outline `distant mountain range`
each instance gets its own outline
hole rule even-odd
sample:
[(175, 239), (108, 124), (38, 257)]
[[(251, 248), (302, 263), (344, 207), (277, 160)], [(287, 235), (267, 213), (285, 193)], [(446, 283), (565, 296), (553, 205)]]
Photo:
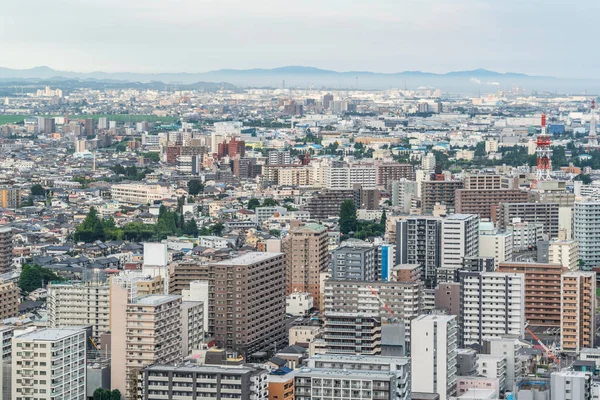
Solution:
[(215, 88), (221, 86), (230, 88), (234, 85), (240, 87), (265, 87), (282, 88), (285, 83), (286, 88), (373, 89), (435, 87), (447, 92), (481, 92), (485, 93), (494, 92), (500, 89), (509, 89), (515, 84), (528, 90), (568, 93), (582, 93), (586, 91), (600, 93), (600, 80), (595, 79), (589, 80), (563, 79), (541, 76), (534, 76), (518, 73), (501, 73), (483, 69), (451, 72), (440, 74), (417, 71), (408, 71), (396, 73), (380, 73), (364, 71), (339, 72), (311, 67), (289, 66), (270, 69), (225, 69), (200, 73), (119, 73), (93, 72), (85, 73), (55, 70), (45, 65), (29, 69), (12, 69), (0, 67), (0, 80), (48, 80), (57, 81), (66, 80), (97, 81), (121, 84), (127, 82), (147, 84), (192, 85), (198, 88)]

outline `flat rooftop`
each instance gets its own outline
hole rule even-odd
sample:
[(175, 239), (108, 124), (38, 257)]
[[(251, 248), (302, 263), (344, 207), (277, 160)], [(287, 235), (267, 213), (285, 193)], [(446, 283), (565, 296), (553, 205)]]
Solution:
[(150, 295), (144, 296), (138, 299), (134, 304), (141, 305), (157, 305), (173, 301), (181, 298), (181, 295), (160, 295), (154, 294), (156, 295)]
[(188, 373), (196, 372), (217, 373), (224, 373), (230, 375), (235, 374), (239, 374), (241, 375), (249, 372), (253, 372), (257, 369), (246, 366), (235, 366), (213, 365), (196, 365), (191, 364), (187, 365), (174, 366), (170, 365), (155, 365), (147, 367), (147, 371), (168, 371)]
[(17, 340), (23, 340), (54, 341), (63, 339), (74, 335), (86, 332), (82, 329), (78, 329), (68, 328), (62, 329), (48, 328), (38, 330), (18, 336)]
[(285, 253), (267, 252), (250, 252), (234, 258), (211, 264), (214, 265), (250, 265), (259, 262), (265, 261), (269, 259), (283, 255)]
[(308, 360), (325, 361), (354, 362), (366, 363), (381, 364), (387, 364), (391, 362), (399, 364), (405, 364), (410, 362), (410, 357), (404, 357), (381, 356), (341, 354), (316, 354)]
[(358, 379), (362, 378), (367, 379), (384, 379), (386, 380), (396, 376), (396, 371), (375, 371), (355, 370), (333, 369), (307, 368), (302, 368), (297, 372), (297, 376), (309, 376), (315, 378), (322, 377), (327, 378), (327, 377), (331, 378), (338, 377), (342, 378), (347, 377), (353, 379)]

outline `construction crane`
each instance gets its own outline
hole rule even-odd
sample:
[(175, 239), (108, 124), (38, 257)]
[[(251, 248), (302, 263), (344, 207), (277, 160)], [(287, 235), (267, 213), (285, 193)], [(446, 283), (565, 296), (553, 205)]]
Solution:
[(525, 329), (537, 342), (540, 346), (544, 349), (545, 353), (549, 354), (552, 359), (559, 365), (560, 365), (560, 361), (559, 360), (541, 340), (527, 327)]
[(93, 337), (89, 337), (89, 339), (92, 344), (97, 351), (100, 351), (99, 347), (97, 345), (93, 339), (91, 338)]
[(373, 295), (386, 310), (390, 315), (392, 318), (392, 320), (396, 320), (397, 319), (393, 312), (387, 304), (382, 300), (377, 292), (369, 285), (367, 285), (367, 287), (371, 292)]

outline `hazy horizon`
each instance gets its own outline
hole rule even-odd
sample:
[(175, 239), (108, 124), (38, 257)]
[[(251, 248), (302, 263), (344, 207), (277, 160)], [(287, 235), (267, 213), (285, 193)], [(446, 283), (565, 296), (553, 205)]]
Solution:
[(591, 45), (600, 8), (597, 2), (578, 2), (575, 14), (573, 4), (555, 0), (504, 1), (480, 0), (380, 0), (376, 1), (304, 0), (292, 4), (273, 0), (106, 0), (99, 2), (33, 0), (29, 1), (7, 0), (0, 17), (4, 32), (0, 39), (3, 54), (1, 66), (22, 69), (45, 65), (58, 70), (85, 72), (93, 71), (151, 73), (200, 72), (229, 69), (273, 68), (292, 65), (308, 66), (338, 71), (367, 71), (389, 73), (415, 70), (438, 73), (478, 69), (568, 78), (594, 78), (599, 60)]

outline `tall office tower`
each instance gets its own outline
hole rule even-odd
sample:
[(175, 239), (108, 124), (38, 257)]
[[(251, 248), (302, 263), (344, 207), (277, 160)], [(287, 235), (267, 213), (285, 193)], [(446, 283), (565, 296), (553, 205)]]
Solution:
[(11, 228), (0, 228), (0, 274), (2, 274), (11, 271), (13, 268), (13, 233)]
[(377, 275), (377, 267), (376, 262), (377, 248), (369, 243), (358, 241), (346, 241), (332, 253), (331, 278), (337, 280), (352, 280), (373, 281), (381, 279)]
[(573, 240), (557, 240), (549, 244), (548, 255), (549, 263), (560, 264), (568, 270), (573, 271), (578, 270), (579, 256), (579, 245), (577, 241)]
[(496, 220), (499, 229), (506, 230), (515, 218), (520, 218), (521, 222), (542, 223), (544, 226), (543, 233), (551, 239), (558, 237), (558, 218), (559, 208), (558, 204), (550, 203), (501, 203), (497, 209)]
[(159, 398), (186, 400), (193, 400), (206, 398), (221, 399), (229, 398), (243, 400), (269, 400), (267, 377), (267, 371), (263, 369), (249, 366), (201, 365), (184, 365), (178, 366), (154, 365), (146, 368), (140, 373), (140, 379), (138, 387), (138, 400), (151, 400)]
[(328, 93), (329, 94), (324, 95), (322, 101), (324, 110), (325, 109), (329, 109), (334, 99), (334, 97), (332, 94)]
[(414, 180), (415, 176), (414, 168), (412, 164), (392, 162), (385, 163), (376, 163), (376, 177), (377, 185), (381, 185), (386, 186), (395, 181), (398, 181), (403, 179)]
[(392, 205), (396, 207), (400, 207), (402, 213), (406, 214), (410, 213), (411, 205), (414, 199), (418, 198), (418, 184), (416, 181), (404, 180), (397, 181), (393, 181), (391, 184), (391, 197)]
[(269, 151), (268, 154), (268, 164), (271, 165), (287, 165), (292, 163), (291, 157), (289, 151), (280, 151), (277, 150), (273, 151)]
[(314, 304), (320, 304), (320, 274), (328, 269), (329, 264), (328, 241), (327, 229), (321, 225), (312, 223), (289, 229), (290, 230), (282, 244), (283, 250), (286, 254), (286, 295), (296, 292), (309, 292), (313, 298)]
[(53, 118), (43, 118), (43, 122), (42, 129), (40, 129), (41, 134), (42, 133), (47, 134), (55, 133), (56, 131), (55, 119)]
[(461, 333), (460, 338), (461, 347), (476, 344), (482, 345), (484, 338), (501, 336), (511, 334), (523, 337), (525, 328), (525, 280), (523, 274), (515, 273), (487, 272), (460, 272), (461, 298), (459, 321)]
[(94, 121), (92, 118), (88, 118), (84, 120), (84, 132), (85, 136), (93, 136), (94, 134)]
[(419, 264), (422, 268), (422, 277), (427, 288), (434, 288), (436, 285), (436, 278), (437, 270), (441, 264), (441, 241), (442, 219), (437, 217), (415, 216), (397, 222), (396, 235), (396, 260), (397, 264)]
[(463, 185), (462, 181), (454, 180), (441, 180), (439, 181), (423, 181), (421, 184), (421, 188), (422, 209), (424, 214), (431, 214), (437, 204), (439, 204), (447, 207), (448, 212), (453, 212), (455, 209), (455, 201), (456, 197), (455, 193), (457, 189), (462, 189)]
[(565, 272), (561, 278), (561, 350), (565, 352), (579, 352), (581, 348), (587, 348), (594, 347), (594, 343), (596, 332), (596, 272), (589, 272), (577, 271), (575, 272)]
[(109, 129), (108, 117), (100, 117), (98, 121), (98, 129), (101, 130), (105, 130)]
[(24, 400), (52, 400), (63, 399), (86, 400), (86, 332), (81, 329), (48, 329), (38, 330), (18, 336), (12, 338), (12, 367), (13, 371), (12, 384), (12, 398)]
[(514, 273), (523, 274), (525, 279), (525, 318), (528, 324), (532, 326), (553, 327), (560, 327), (561, 285), (561, 276), (567, 269), (559, 264), (534, 263), (524, 262), (506, 262), (499, 264), (496, 271), (504, 273)]
[(190, 289), (191, 282), (200, 280), (205, 281), (209, 279), (209, 266), (199, 260), (187, 259), (174, 262), (169, 265), (170, 272), (169, 281), (169, 294), (182, 294), (182, 290)]
[(432, 315), (422, 315), (413, 321), (412, 326), (411, 354), (412, 392), (437, 393), (440, 400), (447, 400), (456, 393), (456, 358), (458, 331), (455, 316)]
[[(350, 313), (354, 312), (365, 313), (377, 311), (377, 316), (385, 321), (391, 321), (397, 319), (403, 324), (406, 341), (410, 341), (410, 325), (412, 320), (423, 312), (421, 296), (422, 282), (400, 282), (392, 281), (388, 282), (380, 281), (375, 282), (348, 280), (339, 280), (329, 279), (325, 281), (324, 296), (324, 313)], [(382, 306), (380, 302), (386, 303), (386, 307)]]
[(92, 325), (92, 338), (98, 343), (102, 334), (109, 331), (110, 317), (110, 286), (104, 283), (82, 282), (81, 283), (71, 282), (62, 283), (58, 282), (52, 282), (47, 286), (48, 294), (47, 299), (48, 321), (49, 327), (54, 328), (59, 328), (69, 326)]
[(441, 238), (443, 246), (441, 246), (441, 265), (436, 274), (436, 282), (451, 282), (455, 281), (455, 272), (463, 267), (464, 258), (476, 257), (479, 253), (479, 216), (472, 214), (452, 214), (442, 220), (441, 233)]
[[(344, 400), (357, 398), (400, 400), (410, 400), (411, 388), (411, 382), (410, 359), (405, 357), (365, 356), (334, 354), (318, 354), (308, 359), (306, 369), (300, 370), (295, 382), (296, 390), (295, 399), (327, 399), (332, 398)], [(360, 381), (360, 385), (354, 383)], [(323, 380), (319, 381), (321, 375)]]
[(258, 352), (272, 352), (285, 347), (287, 341), (284, 321), (286, 300), (285, 285), (285, 267), (286, 257), (283, 253), (251, 252), (238, 257), (210, 264), (211, 275), (209, 283), (210, 294), (209, 301), (209, 321), (208, 332), (222, 348), (239, 353), (246, 358)]
[(5, 186), (0, 186), (0, 208), (18, 208), (21, 203), (21, 198), (20, 189), (15, 187)]
[(550, 379), (550, 384), (551, 400), (558, 400), (591, 399), (595, 397), (594, 393), (597, 393), (597, 386), (593, 381), (593, 373), (589, 371), (576, 371), (565, 369), (561, 371), (552, 372)]
[(517, 189), (465, 189), (456, 190), (456, 213), (478, 214), (481, 219), (491, 219), (493, 211), (501, 203), (518, 203), (527, 202), (529, 198), (528, 192)]
[(600, 247), (596, 244), (600, 243), (600, 201), (583, 201), (574, 203), (573, 228), (573, 239), (579, 243), (579, 258), (583, 263), (583, 269), (589, 270), (593, 267), (600, 265)]
[[(133, 398), (137, 384), (137, 375), (143, 367), (154, 364), (170, 364), (182, 361), (182, 319), (181, 296), (173, 295), (159, 295), (143, 296), (126, 306), (126, 317), (125, 324), (127, 331), (126, 336), (114, 338), (114, 332), (111, 337), (112, 345), (111, 364), (119, 363), (125, 365), (125, 373), (120, 379), (120, 383), (124, 382), (125, 389), (124, 393), (126, 398)], [(115, 354), (114, 347), (115, 341), (121, 341), (125, 343), (126, 352)], [(112, 387), (121, 388), (116, 383), (111, 381)]]
[[(149, 278), (139, 271), (131, 272), (125, 271), (116, 276), (112, 277), (110, 284), (110, 321), (111, 341), (110, 345), (112, 357), (111, 370), (111, 387), (120, 391), (125, 394), (128, 384), (128, 368), (126, 364), (126, 356), (128, 352), (127, 341), (130, 329), (127, 325), (129, 304), (134, 304), (138, 299), (151, 294), (159, 294), (164, 292), (164, 287), (162, 278), (158, 277), (154, 278)], [(135, 326), (138, 326), (136, 321)]]

